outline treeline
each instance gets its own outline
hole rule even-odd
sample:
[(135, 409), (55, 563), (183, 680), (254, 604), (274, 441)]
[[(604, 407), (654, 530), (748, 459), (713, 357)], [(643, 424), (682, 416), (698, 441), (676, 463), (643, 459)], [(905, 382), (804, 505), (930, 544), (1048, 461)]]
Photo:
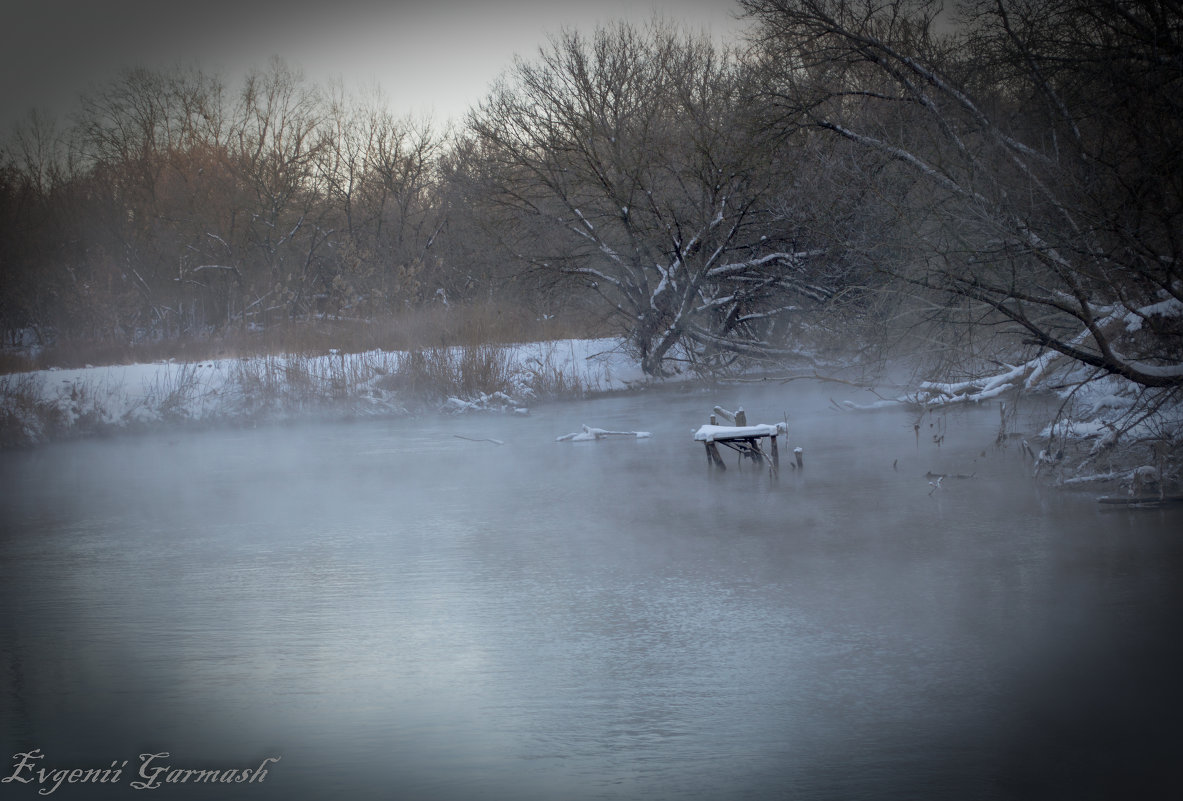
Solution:
[(663, 24), (557, 35), (535, 57), (518, 60), (458, 130), (445, 132), (392, 116), (382, 101), (310, 84), (277, 59), (232, 91), (199, 70), (163, 74), (137, 70), (84, 99), (66, 131), (33, 114), (7, 145), (0, 175), (2, 322), (5, 330), (90, 340), (204, 337), (313, 319), (384, 319), (427, 304), (496, 297), (542, 316), (573, 305), (608, 319), (654, 376), (684, 368), (713, 372), (754, 360), (788, 363), (829, 334), (872, 347), (911, 332), (968, 373), (988, 371), (996, 359), (1033, 358), (1027, 379), (1055, 358), (1173, 392), (1183, 384), (1183, 148), (1183, 14), (1177, 0), (970, 0), (953, 10), (922, 0), (740, 0), (752, 26), (744, 46), (731, 50)]
[(367, 319), (390, 315), (426, 299), (459, 300), (487, 291), (499, 275), (491, 254), (468, 252), (462, 243), (476, 241), (465, 229), (455, 161), (445, 136), (430, 125), (394, 117), (379, 96), (357, 99), (338, 87), (312, 85), (284, 61), (273, 59), (232, 94), (215, 78), (195, 69), (162, 73), (133, 68), (105, 89), (86, 95), (66, 131), (34, 112), (15, 133), (0, 173), (4, 327), (10, 331), (35, 331), (39, 340), (119, 341), (210, 336), (230, 330), (264, 329), (290, 321), (329, 317)]

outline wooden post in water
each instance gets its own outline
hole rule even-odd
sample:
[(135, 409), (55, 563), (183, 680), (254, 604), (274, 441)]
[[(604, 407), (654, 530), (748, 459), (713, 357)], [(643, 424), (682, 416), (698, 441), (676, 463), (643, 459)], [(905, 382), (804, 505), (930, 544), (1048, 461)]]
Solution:
[[(734, 425), (737, 427), (743, 427), (747, 426), (746, 414), (743, 408), (739, 406), (734, 414)], [(742, 469), (742, 463), (745, 455), (754, 460), (757, 458), (754, 448), (746, 453), (740, 450), (739, 463), (739, 468)], [(755, 440), (749, 440), (749, 445), (753, 445)]]
[(777, 440), (777, 435), (773, 434), (770, 439), (770, 445), (773, 475), (777, 476), (779, 472), (779, 458)]
[[(708, 459), (708, 464), (720, 470), (726, 470), (726, 466), (722, 459), (714, 442), (708, 441), (704, 443)], [(709, 418), (710, 425), (717, 425), (717, 418), (715, 414), (711, 414)]]
[(709, 462), (715, 467), (720, 470), (726, 470), (725, 464), (718, 452), (716, 444), (712, 442), (705, 443)]
[(800, 469), (803, 469), (803, 450), (800, 446), (794, 449), (794, 454), (796, 462), (796, 466)]

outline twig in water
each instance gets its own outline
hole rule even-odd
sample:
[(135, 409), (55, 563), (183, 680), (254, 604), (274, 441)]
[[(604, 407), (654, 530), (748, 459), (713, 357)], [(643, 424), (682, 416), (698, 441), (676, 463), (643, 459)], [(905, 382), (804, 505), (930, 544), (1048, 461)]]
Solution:
[(453, 437), (468, 441), (479, 442), (489, 442), (499, 446), (504, 444), (504, 442), (496, 439), (488, 438), (474, 438), (456, 434)]

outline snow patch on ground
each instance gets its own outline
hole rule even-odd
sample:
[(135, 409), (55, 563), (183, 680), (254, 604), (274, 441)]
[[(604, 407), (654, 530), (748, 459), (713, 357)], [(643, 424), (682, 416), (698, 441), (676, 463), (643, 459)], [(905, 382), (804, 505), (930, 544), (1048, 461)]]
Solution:
[[(51, 439), (167, 423), (242, 422), (261, 418), (282, 419), (321, 414), (364, 416), (407, 414), (407, 406), (431, 406), (446, 413), (499, 412), (526, 414), (530, 403), (548, 397), (578, 397), (593, 393), (627, 390), (651, 382), (615, 339), (578, 339), (494, 347), (492, 361), (504, 371), (501, 389), (456, 394), (446, 387), (416, 385), (407, 386), (407, 371), (415, 365), (411, 353), (379, 350), (356, 354), (333, 352), (319, 356), (265, 356), (193, 362), (167, 362), (18, 373), (0, 377), (0, 446), (33, 444)], [(457, 371), (466, 364), (464, 348), (455, 348), (434, 356), (437, 369)]]

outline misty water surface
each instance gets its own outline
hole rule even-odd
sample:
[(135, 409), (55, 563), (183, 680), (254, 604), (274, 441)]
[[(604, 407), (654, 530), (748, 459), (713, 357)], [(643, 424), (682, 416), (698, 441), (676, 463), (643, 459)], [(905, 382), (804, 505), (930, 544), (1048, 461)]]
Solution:
[[(958, 798), (1150, 797), (1179, 780), (1179, 579), (1183, 565), (1179, 513), (1104, 511), (1090, 497), (1040, 489), (1015, 447), (993, 447), (1000, 416), (994, 405), (925, 418), (918, 441), (909, 413), (841, 414), (829, 408), (829, 397), (867, 399), (829, 387), (794, 385), (663, 392), (541, 406), (529, 415), (373, 421), (148, 436), (64, 444), (0, 457), (3, 499), (0, 739), (5, 755), (40, 747), (50, 768), (100, 767), (166, 750), (177, 768), (249, 767), (279, 755), (263, 785), (165, 787), (148, 796), (127, 786), (62, 786), (53, 797), (519, 799)], [(784, 470), (778, 483), (752, 468), (713, 474), (692, 434), (715, 403), (746, 406), (751, 422), (789, 421), (788, 446), (804, 447), (805, 471)], [(654, 433), (651, 439), (556, 444), (581, 424)], [(932, 491), (925, 472), (973, 474)], [(35, 786), (0, 785), (5, 798), (35, 798)], [(460, 440), (453, 435), (501, 439), (505, 445)]]

